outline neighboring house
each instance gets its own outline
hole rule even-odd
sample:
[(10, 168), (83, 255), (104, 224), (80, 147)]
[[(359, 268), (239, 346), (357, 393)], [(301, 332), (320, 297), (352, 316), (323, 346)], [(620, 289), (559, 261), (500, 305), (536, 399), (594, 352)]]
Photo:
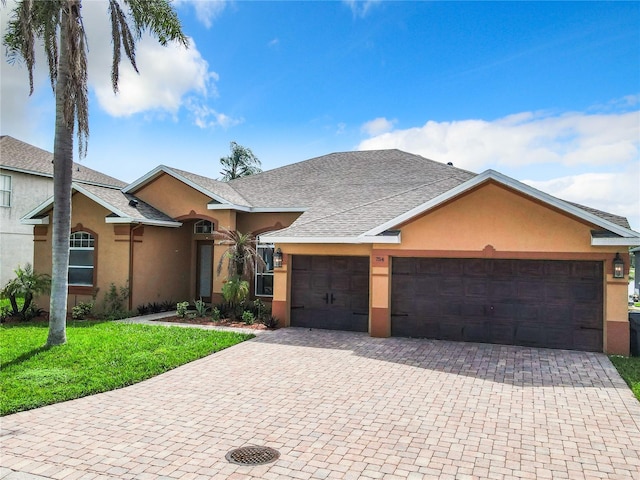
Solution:
[[(53, 154), (9, 136), (0, 136), (0, 288), (15, 276), (14, 271), (18, 266), (33, 262), (34, 243), (33, 238), (33, 226), (21, 223), (20, 218), (53, 195)], [(74, 164), (73, 180), (79, 184), (109, 186), (113, 188), (122, 188), (125, 183), (79, 164)]]
[(635, 271), (635, 275), (633, 283), (633, 290), (632, 295), (640, 295), (640, 247), (636, 247), (638, 248), (631, 249), (630, 252), (633, 253), (633, 259)]
[[(225, 249), (210, 233), (220, 227), (258, 234), (267, 267), (256, 275), (251, 293), (272, 302), (272, 310), (284, 326), (362, 331), (378, 337), (403, 336), (599, 351), (628, 354), (627, 278), (613, 278), (613, 260), (618, 252), (625, 263), (624, 276), (628, 277), (628, 246), (640, 244), (640, 234), (631, 230), (625, 218), (566, 202), (489, 169), (480, 175), (397, 150), (334, 153), (226, 183), (161, 165), (121, 190), (74, 183), (70, 278), (70, 305), (87, 300), (98, 289), (103, 292), (112, 284), (131, 287), (130, 309), (147, 302), (195, 300), (219, 301), (224, 276), (215, 275), (215, 268)], [(35, 223), (35, 266), (41, 271), (51, 270), (50, 200), (26, 215), (26, 221)], [(274, 267), (274, 258), (282, 253), (282, 267)]]

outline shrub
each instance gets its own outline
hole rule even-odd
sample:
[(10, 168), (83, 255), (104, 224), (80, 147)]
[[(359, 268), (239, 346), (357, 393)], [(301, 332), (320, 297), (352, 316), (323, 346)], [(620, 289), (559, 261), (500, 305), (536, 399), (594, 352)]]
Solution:
[(256, 318), (260, 321), (264, 320), (264, 319), (270, 315), (270, 309), (261, 299), (257, 299), (253, 302), (253, 306), (252, 310)]
[(255, 320), (254, 314), (251, 311), (248, 310), (244, 311), (242, 315), (242, 319), (245, 324), (250, 325), (254, 324)]
[(125, 318), (129, 315), (127, 311), (122, 304), (129, 298), (129, 289), (128, 285), (123, 286), (118, 288), (114, 283), (110, 283), (109, 290), (105, 295), (103, 304), (105, 316), (112, 319)]
[(159, 303), (154, 302), (148, 304), (148, 308), (151, 314), (152, 313), (158, 313), (162, 311), (161, 306)]
[(75, 320), (82, 320), (86, 318), (93, 310), (94, 304), (90, 302), (88, 303), (82, 302), (72, 308), (72, 318)]
[(137, 311), (140, 316), (146, 315), (149, 313), (149, 309), (147, 305), (143, 304), (137, 307)]
[(195, 304), (195, 309), (198, 317), (202, 317), (206, 316), (207, 312), (208, 312), (209, 308), (204, 301), (200, 298), (194, 302)]
[(269, 329), (273, 329), (277, 328), (279, 322), (277, 318), (272, 315), (267, 315), (262, 319), (262, 323)]
[(186, 302), (178, 302), (176, 305), (177, 316), (181, 318), (185, 318), (187, 315), (188, 308), (189, 306), (189, 302), (184, 301)]
[[(19, 266), (14, 271), (16, 277), (10, 280), (3, 288), (0, 292), (0, 298), (10, 300), (12, 315), (21, 317), (22, 319), (27, 320), (36, 316), (33, 309), (30, 310), (32, 301), (37, 295), (50, 292), (51, 280), (49, 275), (36, 273), (31, 264), (27, 263), (23, 269)], [(17, 297), (24, 298), (24, 302), (21, 309), (18, 308)]]
[(231, 308), (231, 313), (233, 317), (235, 317), (237, 308), (243, 303), (249, 293), (249, 283), (237, 276), (229, 278), (222, 288), (222, 295)]
[(175, 302), (171, 301), (173, 300), (169, 300), (161, 303), (161, 311), (164, 312), (172, 311), (173, 310), (175, 306)]
[(217, 307), (213, 307), (211, 311), (211, 317), (214, 322), (220, 321), (221, 315), (220, 311)]

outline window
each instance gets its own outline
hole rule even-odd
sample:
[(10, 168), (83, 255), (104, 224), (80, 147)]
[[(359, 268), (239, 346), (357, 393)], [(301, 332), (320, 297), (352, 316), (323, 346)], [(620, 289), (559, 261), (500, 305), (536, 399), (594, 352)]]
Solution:
[(69, 285), (76, 286), (93, 286), (94, 280), (94, 253), (95, 239), (93, 235), (87, 232), (76, 232), (70, 235), (70, 249), (68, 279)]
[(273, 263), (274, 245), (270, 244), (257, 244), (257, 252), (264, 262), (264, 266), (262, 263), (257, 263), (256, 267), (255, 282), (255, 296), (273, 296)]
[(11, 207), (11, 176), (7, 175), (0, 175), (0, 206), (7, 207)]
[(212, 222), (207, 220), (200, 220), (194, 224), (194, 233), (199, 234), (210, 234), (214, 231), (214, 226)]

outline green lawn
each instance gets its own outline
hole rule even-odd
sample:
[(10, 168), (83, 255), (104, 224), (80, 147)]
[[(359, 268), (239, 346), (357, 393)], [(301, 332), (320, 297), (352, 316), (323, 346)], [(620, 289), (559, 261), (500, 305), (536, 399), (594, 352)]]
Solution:
[(189, 328), (140, 325), (113, 322), (91, 323), (87, 322), (67, 326), (67, 345), (44, 349), (48, 330), (48, 325), (29, 323), (0, 326), (0, 416), (119, 388), (139, 382), (179, 366), (236, 344), (253, 337), (254, 335)]
[(620, 374), (629, 386), (636, 397), (640, 402), (640, 357), (633, 357), (611, 356), (609, 358)]

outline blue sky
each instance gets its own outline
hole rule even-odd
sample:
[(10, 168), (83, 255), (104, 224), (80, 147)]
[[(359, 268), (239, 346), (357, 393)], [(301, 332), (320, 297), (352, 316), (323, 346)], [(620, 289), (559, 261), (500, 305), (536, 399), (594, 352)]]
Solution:
[[(385, 148), (398, 148), (480, 173), (490, 167), (556, 196), (627, 216), (635, 230), (640, 230), (640, 4), (636, 2), (312, 2), (178, 1), (174, 3), (192, 46), (188, 51), (174, 46), (163, 48), (144, 37), (138, 47), (139, 76), (123, 65), (119, 95), (114, 97), (109, 85), (110, 47), (105, 1), (84, 1), (83, 12), (90, 50), (91, 132), (88, 155), (83, 164), (130, 182), (162, 163), (217, 178), (220, 157), (228, 154), (230, 140), (251, 148), (267, 169), (337, 151)], [(35, 95), (28, 97), (26, 68), (2, 62), (1, 132), (49, 150), (53, 149), (53, 99), (43, 60), (39, 62)], [(3, 26), (13, 2), (1, 9)]]

